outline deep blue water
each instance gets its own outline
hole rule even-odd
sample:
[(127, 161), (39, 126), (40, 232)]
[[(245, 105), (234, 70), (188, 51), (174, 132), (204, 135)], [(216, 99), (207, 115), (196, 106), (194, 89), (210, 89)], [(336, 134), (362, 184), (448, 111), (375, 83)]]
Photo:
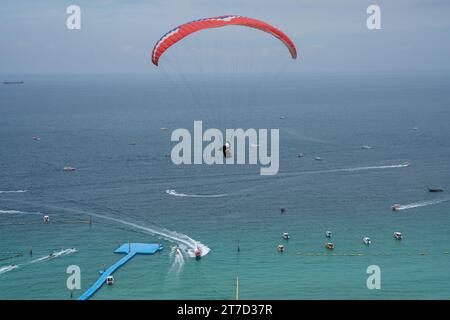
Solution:
[[(213, 81), (195, 79), (187, 86), (153, 76), (4, 76), (5, 80), (20, 78), (26, 81), (24, 85), (0, 85), (0, 191), (28, 190), (15, 193), (0, 192), (0, 268), (18, 264), (18, 269), (0, 273), (0, 299), (69, 299), (65, 269), (75, 263), (82, 269), (82, 289), (86, 289), (97, 278), (99, 270), (120, 258), (112, 252), (120, 244), (127, 242), (161, 242), (166, 249), (154, 256), (138, 256), (115, 274), (116, 285), (102, 289), (94, 297), (98, 299), (230, 299), (234, 297), (236, 276), (240, 279), (240, 299), (448, 299), (450, 292), (449, 255), (450, 205), (450, 80), (448, 76), (428, 74), (378, 75), (296, 74), (273, 80), (276, 85), (261, 84), (256, 76), (221, 83), (219, 92)], [(194, 120), (205, 120), (204, 127), (280, 128), (280, 174), (261, 178), (258, 166), (175, 166), (167, 156), (171, 150), (170, 133), (177, 128), (192, 128)], [(210, 253), (197, 262), (185, 254), (184, 265), (177, 264), (170, 249), (179, 242), (185, 249), (197, 241), (210, 248)], [(374, 264), (381, 267), (381, 290), (368, 290), (366, 268)], [(39, 262), (28, 263), (52, 252), (75, 247), (78, 252)], [(325, 230), (332, 230), (335, 248), (332, 253), (325, 249)], [(186, 195), (227, 195), (223, 197), (172, 196), (166, 193), (169, 188)], [(412, 204), (411, 208), (395, 213), (389, 209), (393, 203)], [(445, 192), (433, 194), (426, 191), (429, 186), (443, 187)], [(396, 242), (391, 235), (395, 231), (402, 231), (405, 239)], [(366, 248), (361, 239), (366, 235), (372, 238), (373, 244)], [(67, 222), (86, 219), (93, 218), (93, 225)], [(51, 223), (45, 226), (41, 221), (43, 213), (51, 216)], [(281, 238), (282, 232), (289, 232), (292, 238), (286, 243)], [(63, 166), (76, 166), (77, 172), (63, 172)], [(277, 253), (276, 246), (285, 243), (286, 253)], [(360, 148), (364, 145), (373, 146), (369, 151)], [(241, 252), (235, 250), (239, 239)], [(27, 254), (32, 246), (33, 258)], [(280, 207), (288, 208), (280, 215)], [(407, 161), (410, 167), (400, 166)]]

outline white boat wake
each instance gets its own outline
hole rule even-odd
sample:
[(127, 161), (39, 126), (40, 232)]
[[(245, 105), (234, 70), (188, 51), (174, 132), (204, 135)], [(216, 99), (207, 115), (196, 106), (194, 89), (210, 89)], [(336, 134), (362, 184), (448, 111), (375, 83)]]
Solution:
[(210, 251), (210, 248), (200, 242), (193, 239), (186, 235), (162, 228), (154, 227), (147, 227), (143, 226), (130, 222), (124, 220), (103, 215), (95, 213), (90, 213), (90, 215), (100, 218), (116, 222), (143, 231), (152, 235), (156, 235), (168, 241), (179, 244), (184, 244), (186, 247), (186, 252), (189, 257), (195, 257), (195, 251), (198, 247), (201, 251), (203, 256), (207, 255)]
[(421, 201), (408, 204), (404, 205), (399, 205), (401, 206), (396, 207), (396, 211), (403, 210), (413, 209), (415, 208), (428, 206), (438, 204), (445, 202), (450, 201), (450, 198), (445, 198), (447, 199), (442, 199), (426, 201)]
[(47, 255), (31, 261), (23, 265), (46, 261), (62, 256), (71, 254), (76, 252), (78, 251), (74, 248), (69, 248), (71, 249), (65, 249), (51, 253), (52, 254)]
[(41, 213), (37, 212), (28, 212), (16, 210), (0, 210), (0, 214), (10, 214), (29, 215), (42, 215)]
[(71, 249), (65, 249), (58, 251), (56, 251), (50, 254), (19, 265), (10, 265), (2, 267), (0, 267), (0, 274), (1, 274), (17, 269), (17, 268), (32, 264), (46, 261), (59, 257), (71, 254), (77, 252), (77, 250), (73, 248), (69, 248)]
[[(173, 261), (171, 267), (169, 271), (170, 274), (174, 274), (178, 275), (182, 270), (184, 265), (185, 265), (185, 260), (183, 254), (187, 252), (187, 248), (185, 246), (181, 245), (179, 246), (174, 246), (171, 248), (170, 257)], [(180, 253), (177, 254), (177, 247), (180, 248)]]
[(16, 193), (24, 193), (29, 191), (27, 190), (0, 190), (0, 194)]
[(13, 270), (18, 268), (20, 266), (14, 265), (7, 265), (9, 266), (0, 267), (0, 274), (2, 274)]
[(172, 189), (168, 189), (164, 191), (171, 196), (182, 197), (201, 198), (214, 198), (225, 197), (228, 195), (226, 194), (205, 195), (189, 194), (180, 193), (177, 193), (176, 190)]
[(339, 172), (353, 172), (371, 170), (391, 169), (408, 167), (411, 165), (408, 163), (403, 163), (394, 165), (372, 166), (356, 167), (350, 168), (346, 168), (332, 169), (326, 170), (306, 171), (294, 173), (286, 173), (283, 175), (288, 176), (298, 175), (309, 174), (332, 173)]
[[(189, 257), (195, 257), (195, 251), (198, 247), (201, 251), (203, 256), (207, 255), (211, 250), (210, 248), (200, 242), (195, 240), (184, 234), (179, 233), (167, 229), (155, 227), (147, 227), (139, 225), (135, 223), (130, 222), (120, 219), (100, 214), (74, 209), (59, 206), (49, 205), (44, 205), (46, 208), (51, 209), (61, 210), (69, 212), (76, 212), (76, 213), (88, 215), (111, 221), (134, 228), (145, 232), (152, 235), (156, 235), (166, 240), (180, 245), (183, 244), (187, 247), (186, 252)], [(25, 203), (32, 204), (31, 202), (25, 202), (21, 201), (21, 203)]]

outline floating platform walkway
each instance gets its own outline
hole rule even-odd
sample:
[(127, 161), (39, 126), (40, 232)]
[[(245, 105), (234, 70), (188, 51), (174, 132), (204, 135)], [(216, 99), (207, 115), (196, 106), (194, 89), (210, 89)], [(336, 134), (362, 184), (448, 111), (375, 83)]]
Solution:
[(116, 253), (122, 253), (127, 254), (114, 264), (104, 271), (96, 282), (85, 292), (77, 300), (87, 300), (95, 294), (95, 292), (99, 290), (103, 284), (105, 284), (107, 278), (111, 275), (118, 269), (130, 260), (137, 254), (145, 254), (150, 255), (162, 250), (164, 248), (159, 244), (130, 243), (127, 243), (122, 245), (113, 252)]

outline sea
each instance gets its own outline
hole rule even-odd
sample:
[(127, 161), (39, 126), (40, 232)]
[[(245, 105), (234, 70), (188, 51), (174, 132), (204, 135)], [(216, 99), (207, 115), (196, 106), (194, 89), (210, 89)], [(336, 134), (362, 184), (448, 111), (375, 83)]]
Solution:
[[(102, 287), (91, 299), (235, 299), (238, 278), (240, 299), (449, 299), (450, 293), (450, 76), (438, 72), (368, 73), (286, 73), (264, 76), (253, 74), (218, 78), (210, 74), (188, 77), (169, 73), (164, 76), (158, 74), (2, 75), (3, 80), (24, 80), (23, 84), (0, 85), (0, 299), (76, 299), (96, 281), (100, 272), (122, 257), (113, 251), (125, 242), (160, 243), (164, 250), (153, 255), (138, 255), (114, 273), (115, 285)], [(260, 176), (260, 165), (175, 165), (171, 159), (171, 133), (182, 127), (193, 133), (194, 120), (203, 120), (203, 128), (279, 129), (279, 174)], [(68, 266), (80, 267), (80, 289), (67, 287)], [(371, 286), (373, 265), (379, 267), (378, 289)], [(200, 260), (193, 258), (197, 246), (204, 254)], [(430, 193), (428, 187), (442, 188), (444, 192)], [(403, 233), (402, 241), (393, 238), (395, 231)], [(373, 241), (368, 247), (362, 240), (366, 235)], [(326, 242), (333, 242), (334, 250), (325, 249)], [(400, 204), (400, 211), (391, 211), (392, 204)], [(276, 251), (279, 244), (285, 245), (285, 252)], [(62, 169), (69, 166), (77, 170), (68, 173)], [(332, 239), (324, 237), (327, 230), (332, 231)], [(178, 245), (183, 255), (174, 254)], [(49, 216), (49, 223), (42, 223), (45, 215)], [(281, 238), (286, 231), (290, 240)]]

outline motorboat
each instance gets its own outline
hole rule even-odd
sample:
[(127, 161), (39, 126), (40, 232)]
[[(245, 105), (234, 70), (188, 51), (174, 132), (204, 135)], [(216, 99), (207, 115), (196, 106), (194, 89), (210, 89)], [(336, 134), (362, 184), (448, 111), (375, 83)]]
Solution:
[(325, 232), (325, 234), (327, 238), (331, 238), (332, 236), (332, 232), (328, 230)]
[(363, 243), (367, 245), (370, 245), (371, 243), (371, 239), (368, 237), (363, 237)]
[(282, 207), (284, 208), (280, 208), (280, 212), (283, 213), (287, 212), (286, 211), (286, 208)]
[(372, 149), (372, 147), (368, 145), (364, 145), (360, 148), (366, 150)]
[(114, 277), (111, 275), (107, 277), (105, 281), (106, 284), (109, 285), (113, 285), (114, 283)]
[(444, 190), (442, 188), (432, 187), (427, 189), (429, 190), (427, 191), (432, 192), (443, 192)]
[(175, 254), (178, 256), (182, 255), (181, 254), (181, 251), (179, 247), (177, 246), (175, 250)]
[(284, 245), (280, 244), (279, 246), (278, 244), (277, 251), (280, 252), (284, 252), (285, 250), (285, 249)]
[(402, 233), (400, 232), (394, 232), (393, 235), (396, 240), (402, 240)]
[(314, 161), (315, 160), (317, 161), (321, 161), (324, 160), (320, 157), (315, 157)]
[(290, 239), (290, 237), (288, 233), (286, 231), (284, 234), (283, 232), (283, 237), (282, 235), (283, 239), (288, 240)]
[(329, 250), (333, 250), (334, 248), (334, 244), (331, 242), (329, 242), (325, 244), (325, 248)]
[(49, 216), (48, 215), (44, 215), (43, 218), (43, 222), (47, 224), (48, 222), (49, 224)]
[(304, 154), (302, 153), (300, 153), (295, 156), (298, 158), (300, 158), (304, 157)]
[(65, 166), (63, 169), (63, 171), (68, 172), (72, 172), (76, 171), (76, 168), (69, 166)]
[(391, 206), (391, 210), (393, 211), (397, 211), (401, 210), (401, 205), (399, 204), (395, 204)]
[(32, 139), (35, 141), (40, 141), (41, 139), (41, 138), (37, 136), (33, 136)]

